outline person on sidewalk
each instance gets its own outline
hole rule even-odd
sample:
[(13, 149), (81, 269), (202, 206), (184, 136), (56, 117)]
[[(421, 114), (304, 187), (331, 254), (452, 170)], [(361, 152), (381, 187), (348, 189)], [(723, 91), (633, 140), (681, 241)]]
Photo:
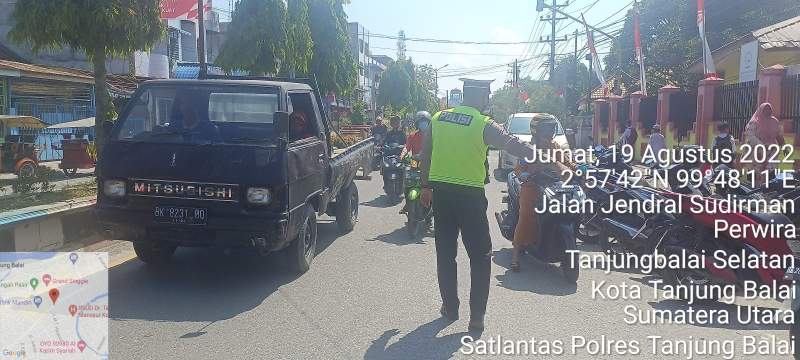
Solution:
[[(783, 128), (780, 122), (773, 114), (773, 109), (771, 103), (763, 103), (758, 108), (745, 128), (743, 142), (748, 144), (752, 148), (754, 153), (764, 151), (768, 159), (774, 155), (770, 150), (770, 146), (778, 145), (782, 147), (785, 142), (783, 132)], [(765, 161), (758, 162), (752, 159), (742, 159), (748, 161), (747, 167), (756, 172), (755, 177), (755, 184), (747, 184), (758, 188), (769, 180), (769, 176), (765, 176), (764, 172), (768, 170), (770, 174), (777, 169), (777, 163)], [(760, 148), (764, 150), (758, 150)]]
[(650, 166), (656, 166), (665, 165), (659, 160), (660, 158), (659, 154), (666, 149), (666, 145), (665, 138), (661, 131), (660, 125), (656, 124), (652, 126), (651, 132), (648, 143), (649, 153), (654, 157), (653, 162)]
[(736, 142), (734, 138), (730, 133), (730, 125), (724, 122), (719, 124), (717, 129), (718, 133), (715, 137), (712, 144), (712, 149), (720, 154), (724, 151), (729, 151), (732, 155), (731, 161), (713, 165), (717, 165), (723, 164), (734, 170), (735, 166)]
[[(510, 268), (515, 272), (519, 272), (521, 267), (519, 259), (522, 251), (539, 240), (539, 216), (533, 209), (541, 203), (541, 193), (534, 179), (535, 175), (542, 172), (547, 172), (556, 177), (561, 177), (564, 171), (574, 167), (570, 158), (562, 162), (552, 159), (546, 163), (529, 163), (521, 158), (514, 172), (521, 182), (521, 186), (518, 203), (519, 204), (518, 219), (512, 242), (513, 246)], [(558, 148), (558, 144), (553, 140), (558, 124), (553, 115), (545, 114), (537, 114), (531, 122), (532, 143), (536, 145), (536, 150)], [(544, 154), (538, 158), (547, 158)], [(567, 144), (564, 150), (568, 150)]]
[(503, 128), (481, 113), (489, 104), (489, 82), (465, 81), (462, 106), (438, 112), (433, 116), (430, 129), (424, 133), (421, 170), (422, 202), (426, 207), (433, 203), (435, 223), (435, 241), (438, 283), (442, 300), (441, 315), (452, 322), (459, 318), (459, 305), (457, 281), (457, 241), (460, 234), (470, 261), (471, 277), (469, 330), (479, 332), (483, 330), (490, 285), (492, 244), (489, 232), (489, 225), (486, 211), (488, 205), (484, 190), (485, 182), (488, 172), (485, 164), (489, 145), (505, 150), (520, 158), (532, 158), (533, 149), (507, 133)]

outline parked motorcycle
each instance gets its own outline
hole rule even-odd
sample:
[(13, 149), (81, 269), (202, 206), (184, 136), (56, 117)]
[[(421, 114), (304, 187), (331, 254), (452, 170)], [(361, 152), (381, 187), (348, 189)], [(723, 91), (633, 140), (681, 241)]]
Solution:
[[(525, 251), (541, 261), (549, 263), (559, 263), (566, 279), (572, 283), (576, 283), (579, 276), (579, 265), (571, 261), (571, 251), (577, 251), (575, 230), (579, 223), (578, 214), (547, 213), (539, 215), (539, 229), (538, 240)], [(521, 189), (521, 183), (514, 172), (508, 175), (507, 183), (508, 187), (508, 196), (504, 197), (503, 202), (507, 203), (507, 209), (495, 214), (496, 219), (503, 235), (507, 240), (512, 240), (518, 219), (519, 213), (519, 193)], [(560, 178), (543, 173), (538, 173), (533, 180), (547, 202), (557, 199), (558, 201), (583, 200), (585, 195), (579, 186), (571, 185), (565, 185)]]
[(384, 189), (390, 200), (393, 204), (399, 202), (404, 190), (404, 176), (405, 168), (403, 163), (400, 158), (400, 155), (404, 146), (396, 143), (392, 143), (384, 145), (383, 152), (382, 169), (382, 173), (384, 184)]
[(418, 239), (431, 225), (433, 217), (432, 206), (425, 207), (422, 203), (420, 198), (422, 190), (420, 181), (421, 177), (421, 172), (419, 166), (419, 159), (413, 156), (410, 160), (405, 172), (405, 181), (406, 187), (405, 191), (406, 211), (407, 219), (406, 228), (409, 234), (412, 239)]

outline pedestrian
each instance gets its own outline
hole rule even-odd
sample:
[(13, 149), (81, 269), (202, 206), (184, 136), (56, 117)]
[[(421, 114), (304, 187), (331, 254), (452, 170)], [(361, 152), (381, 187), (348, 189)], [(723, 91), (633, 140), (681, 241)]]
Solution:
[[(762, 153), (767, 154), (766, 159), (770, 158), (774, 155), (769, 148), (772, 145), (778, 145), (782, 147), (784, 145), (783, 130), (780, 122), (777, 118), (773, 116), (773, 109), (771, 103), (763, 103), (758, 108), (751, 118), (745, 128), (743, 142), (749, 145), (752, 149), (752, 154)], [(741, 159), (748, 163), (751, 171), (755, 171), (756, 184), (750, 184), (756, 187), (763, 185), (767, 179), (764, 175), (765, 170), (774, 171), (777, 167), (776, 163), (762, 160), (764, 159)]]
[(731, 152), (730, 161), (725, 162), (721, 162), (715, 165), (723, 164), (733, 169), (735, 165), (736, 143), (734, 138), (730, 133), (730, 124), (723, 122), (719, 124), (717, 129), (718, 133), (715, 137), (712, 144), (712, 150), (716, 152), (720, 156), (724, 151)]
[(433, 203), (435, 223), (435, 240), (438, 282), (442, 301), (440, 312), (444, 318), (455, 322), (459, 316), (459, 304), (457, 285), (457, 241), (460, 234), (470, 262), (471, 277), (469, 330), (479, 332), (483, 330), (490, 283), (492, 245), (486, 211), (488, 205), (484, 190), (488, 171), (485, 165), (489, 145), (502, 149), (520, 158), (532, 158), (533, 150), (480, 112), (488, 107), (490, 90), (488, 81), (473, 85), (465, 81), (462, 105), (439, 112), (433, 116), (430, 129), (424, 132), (421, 173), (422, 203), (426, 207)]
[(666, 145), (665, 138), (661, 131), (660, 125), (656, 124), (651, 128), (651, 132), (648, 143), (648, 149), (649, 155), (652, 155), (652, 159), (653, 161), (652, 166), (665, 165), (660, 159), (662, 158), (658, 155), (666, 149)]

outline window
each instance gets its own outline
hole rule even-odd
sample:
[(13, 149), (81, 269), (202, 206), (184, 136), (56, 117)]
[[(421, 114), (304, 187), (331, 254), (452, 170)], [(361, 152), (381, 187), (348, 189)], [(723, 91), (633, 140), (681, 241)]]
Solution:
[(289, 136), (291, 141), (300, 141), (320, 137), (321, 129), (322, 128), (320, 119), (318, 119), (316, 109), (310, 92), (295, 92), (289, 94), (290, 110), (290, 131)]
[(207, 87), (160, 85), (147, 88), (131, 101), (131, 110), (120, 120), (121, 126), (117, 139), (122, 140), (165, 142), (259, 142), (273, 141), (273, 114), (279, 107), (277, 89), (265, 87), (217, 86)]

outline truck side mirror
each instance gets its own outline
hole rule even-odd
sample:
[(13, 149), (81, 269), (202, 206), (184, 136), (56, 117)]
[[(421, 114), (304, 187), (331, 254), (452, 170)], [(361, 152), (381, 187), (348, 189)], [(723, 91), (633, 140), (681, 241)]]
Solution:
[(284, 139), (288, 141), (289, 135), (288, 137), (289, 127), (289, 113), (284, 111), (276, 111), (273, 116), (273, 122), (276, 133), (278, 137)]

